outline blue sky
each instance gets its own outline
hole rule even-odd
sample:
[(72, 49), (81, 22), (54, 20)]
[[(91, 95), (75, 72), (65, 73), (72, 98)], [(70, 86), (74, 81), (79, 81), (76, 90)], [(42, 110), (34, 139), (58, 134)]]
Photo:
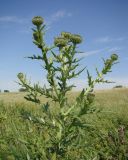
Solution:
[[(128, 18), (128, 0), (53, 0), (8, 0), (0, 0), (0, 90), (8, 89), (14, 91), (20, 87), (14, 82), (19, 80), (16, 78), (17, 73), (22, 72), (26, 74), (34, 82), (38, 81), (42, 84), (46, 83), (45, 72), (42, 72), (41, 64), (36, 61), (32, 61), (23, 57), (29, 56), (40, 52), (32, 42), (32, 27), (31, 20), (33, 16), (39, 15), (44, 17), (47, 27), (48, 31), (45, 38), (47, 43), (50, 45), (53, 41), (55, 36), (58, 36), (61, 31), (68, 31), (73, 33), (82, 34), (84, 42), (79, 46), (79, 50), (83, 51), (85, 53), (78, 55), (84, 59), (81, 62), (81, 66), (87, 66), (90, 72), (95, 76), (95, 69), (96, 65), (100, 70), (102, 66), (102, 57), (106, 58), (110, 56), (111, 53), (116, 53), (119, 55), (119, 59), (120, 63), (113, 67), (113, 72), (109, 74), (106, 78), (112, 80), (116, 82), (116, 84), (108, 85), (96, 86), (102, 88), (106, 88), (112, 87), (112, 85), (122, 84), (123, 85), (128, 86)], [(85, 86), (86, 86), (86, 73), (84, 72), (78, 79), (74, 79), (72, 82), (77, 85), (77, 90)]]

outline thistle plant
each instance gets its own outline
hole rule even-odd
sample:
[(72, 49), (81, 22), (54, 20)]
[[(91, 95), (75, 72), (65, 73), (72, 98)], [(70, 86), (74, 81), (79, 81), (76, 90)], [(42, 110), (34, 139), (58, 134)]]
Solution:
[[(93, 102), (95, 96), (93, 92), (95, 85), (99, 83), (109, 83), (109, 81), (105, 80), (104, 77), (108, 72), (111, 72), (112, 66), (117, 63), (118, 57), (116, 54), (112, 54), (109, 59), (103, 60), (104, 66), (102, 70), (100, 71), (96, 68), (97, 77), (94, 80), (87, 69), (88, 87), (83, 89), (72, 104), (68, 101), (67, 93), (72, 90), (73, 87), (76, 87), (73, 84), (69, 86), (68, 81), (79, 76), (85, 69), (84, 67), (82, 70), (76, 71), (79, 66), (80, 59), (76, 59), (76, 54), (80, 54), (77, 50), (78, 45), (82, 43), (82, 38), (80, 35), (74, 34), (67, 32), (61, 32), (60, 36), (56, 37), (52, 46), (49, 47), (45, 42), (44, 38), (45, 32), (45, 28), (44, 19), (39, 16), (32, 18), (32, 22), (35, 27), (33, 29), (33, 43), (41, 50), (41, 54), (28, 57), (33, 60), (39, 60), (43, 63), (43, 67), (47, 74), (47, 80), (49, 84), (49, 87), (45, 86), (41, 87), (38, 83), (33, 85), (27, 80), (26, 76), (22, 73), (18, 73), (19, 83), (20, 85), (27, 90), (27, 94), (24, 99), (26, 99), (40, 105), (43, 111), (42, 113), (42, 117), (31, 117), (31, 121), (35, 122), (35, 119), (43, 127), (44, 139), (44, 149), (42, 153), (39, 158), (52, 160), (53, 159), (85, 159), (85, 153), (81, 151), (82, 147), (85, 148), (85, 147), (81, 145), (83, 135), (86, 134), (86, 130), (88, 127), (84, 118), (88, 113), (92, 113), (93, 111), (91, 106)], [(54, 102), (54, 106), (51, 107), (51, 104), (49, 104), (49, 100), (46, 104), (42, 104), (40, 96), (44, 96), (50, 99)], [(71, 153), (75, 153), (74, 157), (70, 157)], [(54, 112), (54, 108), (56, 110), (57, 107), (57, 112)]]

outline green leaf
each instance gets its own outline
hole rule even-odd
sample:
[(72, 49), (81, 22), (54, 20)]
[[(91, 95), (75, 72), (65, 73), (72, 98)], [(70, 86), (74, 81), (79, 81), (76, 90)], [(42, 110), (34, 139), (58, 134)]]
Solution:
[(31, 160), (29, 154), (27, 152), (27, 158), (26, 156), (27, 160)]
[(92, 84), (92, 77), (90, 75), (89, 71), (87, 70), (88, 81), (88, 85), (91, 86)]
[(51, 159), (52, 160), (57, 160), (56, 157), (56, 153), (53, 153)]

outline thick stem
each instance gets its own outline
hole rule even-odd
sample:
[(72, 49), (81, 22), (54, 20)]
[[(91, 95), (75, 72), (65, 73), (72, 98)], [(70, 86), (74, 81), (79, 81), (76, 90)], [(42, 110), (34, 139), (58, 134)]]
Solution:
[[(63, 52), (63, 51), (62, 47), (60, 50), (60, 54), (62, 54), (62, 60), (60, 61), (61, 65), (61, 72), (62, 82), (61, 80), (62, 85), (60, 93), (62, 98), (61, 97), (61, 102), (58, 104), (60, 104), (60, 108), (64, 107), (66, 104), (66, 92), (68, 91), (67, 88), (67, 84), (68, 76), (71, 70), (71, 66), (72, 66), (75, 53), (75, 51), (76, 45), (74, 44), (71, 52), (67, 53), (72, 55), (69, 56), (72, 56), (70, 61), (68, 58), (68, 56), (67, 58)], [(67, 59), (69, 63), (67, 64), (66, 65)]]

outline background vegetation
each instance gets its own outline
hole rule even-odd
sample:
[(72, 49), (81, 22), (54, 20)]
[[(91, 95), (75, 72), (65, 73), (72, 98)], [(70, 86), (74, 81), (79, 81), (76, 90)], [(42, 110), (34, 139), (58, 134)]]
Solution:
[[(86, 115), (85, 117), (87, 124), (86, 131), (82, 138), (82, 143), (84, 146), (84, 150), (75, 150), (70, 153), (70, 159), (74, 159), (74, 158), (86, 160), (93, 159), (100, 160), (98, 159), (124, 160), (128, 160), (128, 115), (127, 117), (128, 109), (128, 89), (112, 89), (114, 90), (102, 91), (97, 91), (95, 99), (93, 106), (97, 110), (95, 113)], [(9, 160), (18, 159), (42, 159), (41, 157), (43, 154), (43, 136), (44, 134), (43, 125), (41, 125), (42, 109), (39, 107), (29, 102), (29, 103), (24, 100), (23, 97), (26, 93), (0, 93), (0, 99), (1, 103), (0, 104), (0, 158)], [(77, 92), (73, 92), (68, 94), (71, 103), (78, 94)], [(42, 97), (42, 102), (46, 102), (46, 98)], [(45, 133), (46, 138), (48, 133)], [(84, 155), (84, 158), (79, 156)]]

